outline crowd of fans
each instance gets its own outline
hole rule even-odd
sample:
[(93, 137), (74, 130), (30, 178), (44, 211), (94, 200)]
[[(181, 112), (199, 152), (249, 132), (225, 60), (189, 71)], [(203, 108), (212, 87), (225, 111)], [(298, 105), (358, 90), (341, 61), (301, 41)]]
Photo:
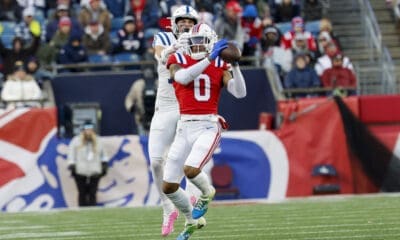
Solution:
[[(118, 61), (118, 56), (129, 54), (129, 59), (142, 60), (153, 59), (152, 46), (152, 39), (155, 33), (161, 30), (169, 30), (170, 26), (169, 17), (175, 8), (183, 4), (189, 4), (198, 10), (201, 20), (212, 26), (220, 37), (236, 41), (241, 48), (243, 56), (242, 65), (259, 64), (276, 69), (284, 88), (299, 88), (344, 86), (355, 87), (356, 83), (351, 62), (341, 51), (340, 41), (332, 30), (332, 25), (325, 15), (326, 11), (322, 0), (232, 0), (222, 1), (179, 0), (173, 1), (133, 0), (0, 0), (0, 54), (1, 59), (0, 70), (5, 80), (14, 73), (17, 61), (23, 61), (23, 70), (28, 72), (28, 60), (34, 59), (37, 69), (33, 74), (40, 87), (42, 81), (52, 76), (40, 66), (97, 61), (93, 56), (106, 56), (109, 61)], [(306, 29), (307, 22), (318, 22), (319, 30), (311, 32)], [(282, 29), (281, 24), (288, 24), (292, 25), (288, 31)], [(15, 27), (7, 30), (7, 24)], [(312, 96), (306, 93), (298, 96)], [(13, 36), (7, 38), (1, 35)], [(339, 59), (343, 65), (338, 64)]]

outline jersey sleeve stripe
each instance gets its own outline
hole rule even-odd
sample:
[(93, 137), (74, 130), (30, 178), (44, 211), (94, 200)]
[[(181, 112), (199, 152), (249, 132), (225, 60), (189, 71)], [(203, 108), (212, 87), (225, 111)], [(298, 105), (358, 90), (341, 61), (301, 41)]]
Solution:
[(182, 54), (178, 53), (173, 54), (175, 55), (175, 57), (177, 60), (179, 64), (186, 64), (187, 62), (186, 63), (186, 59)]
[(165, 42), (164, 38), (161, 33), (159, 33), (155, 36), (159, 38), (164, 46), (166, 45), (166, 40)]
[(160, 33), (165, 36), (163, 37), (167, 38), (166, 39), (168, 43), (168, 46), (172, 45), (171, 44), (171, 42), (168, 36), (165, 32)]

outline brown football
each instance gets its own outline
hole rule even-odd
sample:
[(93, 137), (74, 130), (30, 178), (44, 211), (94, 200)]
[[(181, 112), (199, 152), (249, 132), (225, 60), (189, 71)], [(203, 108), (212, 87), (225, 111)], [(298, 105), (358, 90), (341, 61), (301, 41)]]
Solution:
[(236, 44), (232, 42), (228, 42), (228, 47), (222, 50), (220, 54), (220, 57), (225, 61), (229, 63), (231, 63), (235, 61), (239, 61), (241, 56), (241, 52), (240, 50), (236, 45)]

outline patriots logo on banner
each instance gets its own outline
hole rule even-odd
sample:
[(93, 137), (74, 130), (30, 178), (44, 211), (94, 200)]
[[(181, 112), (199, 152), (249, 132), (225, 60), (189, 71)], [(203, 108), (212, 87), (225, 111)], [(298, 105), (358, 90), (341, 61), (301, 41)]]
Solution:
[(49, 109), (45, 110), (39, 109), (28, 109), (22, 108), (6, 112), (0, 115), (0, 167), (1, 171), (0, 180), (0, 206), (3, 211), (14, 211), (35, 209), (39, 206), (44, 207), (52, 202), (52, 198), (47, 195), (42, 195), (32, 198), (32, 193), (37, 189), (44, 184), (46, 173), (49, 169), (40, 169), (39, 158), (44, 151), (50, 140), (55, 136), (56, 131), (56, 127), (55, 109)]

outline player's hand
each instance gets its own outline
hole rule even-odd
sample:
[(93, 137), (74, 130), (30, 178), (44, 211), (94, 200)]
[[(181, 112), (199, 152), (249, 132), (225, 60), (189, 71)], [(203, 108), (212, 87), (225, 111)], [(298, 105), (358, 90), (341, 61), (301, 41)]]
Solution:
[(39, 22), (35, 20), (33, 20), (29, 25), (30, 32), (36, 37), (39, 37), (41, 33), (41, 27)]
[(189, 40), (190, 34), (186, 32), (183, 33), (182, 32), (177, 40), (177, 41), (174, 45), (175, 50), (179, 50), (178, 49), (187, 47), (189, 44)]
[(210, 60), (215, 60), (217, 56), (221, 53), (222, 50), (228, 47), (228, 41), (226, 39), (222, 39), (218, 41), (217, 41), (214, 45), (212, 50), (209, 56)]

